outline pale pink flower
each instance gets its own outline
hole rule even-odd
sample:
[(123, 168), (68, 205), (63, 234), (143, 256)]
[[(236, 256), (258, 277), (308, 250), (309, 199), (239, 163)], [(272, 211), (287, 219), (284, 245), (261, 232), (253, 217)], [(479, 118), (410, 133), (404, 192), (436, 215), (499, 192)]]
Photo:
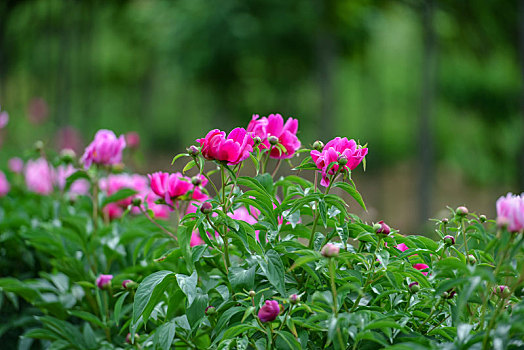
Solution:
[(496, 204), (497, 212), (497, 221), (507, 224), (507, 229), (511, 232), (520, 232), (524, 230), (524, 195), (513, 195), (512, 193), (508, 193), (505, 198), (504, 195), (498, 199)]
[(49, 194), (53, 191), (54, 175), (54, 171), (52, 168), (44, 158), (40, 158), (36, 160), (29, 160), (26, 165), (24, 174), (25, 176), (25, 181), (27, 186), (30, 191), (45, 195)]
[(122, 159), (122, 152), (126, 145), (124, 136), (122, 135), (117, 138), (113, 131), (101, 129), (97, 132), (94, 139), (87, 147), (81, 160), (87, 170), (92, 163), (104, 165), (114, 165), (120, 163)]

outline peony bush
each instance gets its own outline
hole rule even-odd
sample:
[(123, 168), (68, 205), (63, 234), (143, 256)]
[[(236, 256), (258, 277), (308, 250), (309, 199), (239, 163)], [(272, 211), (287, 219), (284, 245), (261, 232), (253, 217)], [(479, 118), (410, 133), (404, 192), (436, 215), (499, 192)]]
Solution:
[(6, 348), (35, 349), (491, 349), (518, 349), (524, 347), (524, 196), (509, 194), (496, 200), (497, 217), (490, 219), (461, 207), (449, 211), (448, 217), (433, 220), (435, 227), (432, 239), (421, 235), (403, 235), (383, 221), (366, 223), (353, 213), (357, 207), (366, 208), (351, 171), (364, 164), (369, 148), (343, 136), (324, 143), (317, 141), (308, 150), (298, 138), (298, 120), (271, 113), (268, 117), (253, 116), (246, 129), (238, 127), (227, 133), (215, 128), (172, 159), (183, 172), (154, 172), (143, 175), (133, 173), (123, 165), (126, 144), (138, 148), (138, 135), (118, 136), (110, 130), (100, 130), (79, 159), (70, 149), (54, 155), (39, 144), (32, 157), (11, 159), (6, 173), (0, 173), (1, 279), (0, 310), (3, 320), (0, 332)]

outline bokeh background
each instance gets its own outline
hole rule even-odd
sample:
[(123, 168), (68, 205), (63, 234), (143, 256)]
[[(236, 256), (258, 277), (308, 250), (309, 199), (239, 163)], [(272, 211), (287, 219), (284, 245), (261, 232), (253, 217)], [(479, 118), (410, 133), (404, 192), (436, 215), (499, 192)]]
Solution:
[(48, 148), (74, 147), (79, 153), (99, 128), (110, 128), (119, 133), (137, 131), (141, 138), (140, 150), (132, 163), (142, 173), (159, 169), (173, 170), (171, 158), (213, 128), (228, 130), (236, 126), (247, 126), (253, 112), (264, 116), (276, 112), (299, 119), (300, 138), (304, 145), (345, 135), (370, 146), (366, 172), (359, 168), (353, 176), (368, 205), (367, 220), (383, 219), (405, 233), (432, 231), (428, 218), (446, 215), (446, 206), (467, 205), (472, 211), (493, 216), (495, 199), (509, 191), (521, 193), (524, 188), (523, 105), (524, 1), (425, 0), (141, 0), (126, 1), (80, 0), (1, 0), (0, 5), (0, 106), (9, 113), (10, 123), (1, 133), (0, 167), (5, 167), (8, 159), (31, 148), (35, 140), (43, 140)]

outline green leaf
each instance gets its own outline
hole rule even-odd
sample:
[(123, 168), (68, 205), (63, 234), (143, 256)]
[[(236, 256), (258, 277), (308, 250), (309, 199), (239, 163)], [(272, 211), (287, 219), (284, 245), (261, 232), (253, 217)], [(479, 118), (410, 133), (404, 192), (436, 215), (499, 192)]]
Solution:
[(136, 323), (141, 316), (143, 316), (143, 322), (146, 323), (149, 316), (154, 307), (160, 300), (164, 292), (170, 284), (176, 280), (176, 276), (173, 272), (164, 270), (156, 272), (144, 279), (137, 289), (133, 305), (133, 323)]
[(240, 324), (235, 326), (234, 326), (226, 330), (222, 338), (224, 340), (226, 340), (237, 336), (238, 335), (250, 330), (254, 329), (258, 329), (258, 328), (249, 324)]
[(187, 163), (183, 169), (183, 173), (184, 173), (189, 170), (193, 168), (196, 164), (197, 163), (193, 160), (191, 160), (191, 161)]
[(121, 295), (115, 304), (113, 316), (114, 316), (114, 321), (117, 326), (119, 325), (120, 315), (123, 303), (129, 292), (125, 292), (125, 293)]
[(188, 300), (188, 305), (191, 305), (195, 296), (197, 292), (196, 286), (197, 288), (198, 278), (197, 273), (195, 270), (190, 277), (182, 274), (177, 274), (176, 279), (179, 286), (182, 291), (186, 296)]
[(198, 321), (200, 321), (205, 315), (205, 310), (208, 305), (209, 299), (207, 294), (196, 293), (193, 297), (193, 302), (189, 306), (186, 311), (187, 318), (193, 330), (195, 330), (199, 327), (195, 327)]
[(15, 293), (31, 303), (40, 298), (40, 294), (37, 290), (32, 287), (26, 285), (22, 282), (14, 278), (0, 278), (0, 291), (9, 292)]
[(172, 165), (173, 165), (176, 160), (182, 157), (184, 157), (191, 156), (187, 153), (181, 153), (175, 156), (174, 157), (172, 160), (171, 166)]
[(325, 201), (323, 199), (319, 201), (319, 208), (320, 216), (322, 220), (324, 228), (327, 228), (327, 210)]
[(105, 326), (101, 320), (96, 316), (88, 312), (83, 311), (79, 310), (70, 310), (69, 313), (71, 315), (82, 319), (98, 326), (101, 328), (105, 328)]
[(159, 347), (164, 350), (169, 350), (174, 339), (175, 335), (176, 328), (176, 324), (174, 320), (163, 324), (156, 329), (154, 337), (154, 342), (156, 346), (155, 349)]
[(64, 192), (67, 192), (72, 184), (77, 180), (82, 178), (85, 179), (90, 180), (90, 178), (86, 171), (82, 170), (79, 170), (75, 172), (68, 177), (67, 177), (64, 188)]
[(228, 276), (231, 286), (234, 291), (242, 291), (243, 289), (248, 290), (254, 289), (256, 267), (255, 265), (247, 269), (240, 268), (234, 267), (230, 268)]
[(102, 208), (106, 206), (107, 204), (119, 201), (125, 199), (134, 195), (138, 193), (138, 192), (132, 189), (128, 188), (122, 188), (113, 194), (105, 198), (104, 199), (102, 203)]
[(340, 188), (346, 192), (355, 199), (360, 206), (365, 210), (367, 211), (364, 201), (361, 195), (356, 188), (345, 182), (337, 182), (332, 186)]
[(263, 260), (259, 260), (259, 263), (264, 273), (270, 282), (276, 289), (280, 293), (282, 297), (288, 297), (285, 288), (285, 277), (284, 279), (285, 272), (284, 267), (279, 254), (275, 250), (270, 250), (266, 252), (266, 257), (267, 262)]
[(302, 348), (300, 344), (295, 338), (292, 334), (286, 331), (276, 331), (275, 333), (288, 345), (290, 349), (297, 350), (301, 350)]

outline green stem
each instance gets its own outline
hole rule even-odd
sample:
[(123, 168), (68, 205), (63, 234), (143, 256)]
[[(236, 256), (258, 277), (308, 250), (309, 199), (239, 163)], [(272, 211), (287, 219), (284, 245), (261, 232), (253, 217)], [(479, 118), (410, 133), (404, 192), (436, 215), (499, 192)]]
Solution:
[(497, 319), (498, 315), (502, 309), (504, 305), (506, 299), (500, 298), (498, 307), (490, 320), (490, 321), (484, 335), (482, 348), (483, 350), (487, 350), (488, 348), (489, 341), (490, 337), (490, 333), (492, 329), (495, 324), (495, 320)]
[(377, 259), (377, 254), (380, 249), (382, 240), (382, 236), (379, 236), (378, 239), (377, 246), (373, 255), (372, 261), (371, 264), (371, 271), (372, 269), (371, 277), (368, 277), (364, 286), (363, 285), (362, 293), (358, 296), (350, 310), (350, 312), (352, 312), (358, 307), (359, 303), (362, 298), (368, 287), (374, 280), (373, 281), (375, 274), (375, 262)]
[(273, 171), (271, 176), (272, 176), (273, 179), (276, 174), (281, 164), (282, 160), (283, 159), (279, 159), (275, 167), (274, 171)]
[(222, 189), (222, 207), (224, 211), (226, 203), (225, 192), (225, 183), (226, 183), (224, 166), (222, 166), (220, 167), (221, 171)]
[(333, 310), (336, 318), (338, 315), (338, 303), (337, 292), (335, 282), (335, 269), (334, 260), (333, 258), (329, 258), (329, 265), (330, 277), (332, 294), (333, 302)]
[(156, 226), (162, 231), (173, 239), (173, 240), (177, 241), (177, 237), (171, 232), (164, 227), (158, 223), (153, 219), (151, 217), (144, 209), (140, 207), (141, 212), (143, 213), (148, 220)]
[(463, 232), (463, 236), (465, 249), (466, 255), (466, 261), (468, 261), (469, 257), (469, 253), (467, 243), (466, 227), (465, 226), (464, 218), (462, 218), (461, 223), (462, 228)]
[(417, 329), (418, 332), (420, 332), (423, 326), (427, 321), (431, 319), (431, 318), (437, 310), (444, 299), (442, 297), (437, 304), (431, 311), (427, 318), (421, 323)]

